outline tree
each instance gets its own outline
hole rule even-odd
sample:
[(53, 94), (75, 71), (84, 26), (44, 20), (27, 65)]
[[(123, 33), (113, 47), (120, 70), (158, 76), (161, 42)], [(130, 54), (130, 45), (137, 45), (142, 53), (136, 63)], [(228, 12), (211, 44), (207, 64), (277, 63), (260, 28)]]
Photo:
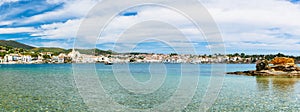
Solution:
[(229, 57), (233, 57), (233, 55), (231, 54), (226, 55)]
[(244, 58), (245, 58), (245, 53), (241, 53), (241, 57)]
[(179, 54), (175, 53), (171, 53), (170, 56), (177, 56)]
[(280, 57), (285, 57), (285, 55), (280, 53), (279, 53), (275, 56)]
[(24, 49), (20, 48), (18, 51), (21, 53), (24, 52)]
[(133, 57), (132, 59), (131, 57), (130, 62), (135, 62), (136, 61)]
[(46, 59), (50, 59), (52, 58), (48, 55), (43, 55), (43, 58)]
[(2, 57), (3, 58), (6, 54), (7, 53), (1, 52), (0, 53), (0, 57)]
[(13, 50), (9, 50), (8, 53), (10, 54), (11, 53), (15, 53), (15, 51)]
[(59, 52), (54, 52), (53, 55), (55, 56), (57, 56), (61, 53)]
[(139, 56), (138, 58), (143, 60), (145, 57), (143, 56)]
[(239, 53), (235, 53), (234, 56), (239, 56)]
[(112, 54), (114, 52), (111, 50), (109, 50), (108, 49), (107, 54)]
[(34, 53), (29, 54), (32, 56), (30, 57), (38, 57), (38, 54)]

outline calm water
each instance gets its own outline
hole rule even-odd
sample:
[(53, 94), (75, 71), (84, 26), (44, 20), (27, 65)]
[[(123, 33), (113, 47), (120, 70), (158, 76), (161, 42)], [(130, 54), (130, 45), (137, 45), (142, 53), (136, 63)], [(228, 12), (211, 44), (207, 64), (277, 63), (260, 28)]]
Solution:
[[(71, 64), (51, 65), (43, 64), (41, 65), (0, 65), (0, 111), (85, 111), (89, 111), (89, 108), (84, 101), (84, 98), (81, 97), (75, 84), (72, 68)], [(299, 78), (254, 77), (242, 76), (226, 75), (219, 95), (215, 102), (209, 111), (300, 111), (300, 87)], [(97, 64), (96, 67), (96, 72), (107, 94), (116, 102), (121, 105), (138, 110), (153, 108), (162, 104), (172, 97), (177, 89), (180, 82), (181, 76), (180, 64), (166, 64), (164, 73), (166, 74), (164, 83), (155, 92), (147, 94), (139, 94), (128, 91), (121, 86), (113, 75), (112, 66)], [(192, 69), (188, 69), (187, 75), (194, 76), (200, 76), (198, 86), (192, 100), (183, 111), (198, 111), (201, 101), (202, 101), (211, 78), (217, 76), (210, 76), (211, 65), (199, 65), (201, 71), (200, 73)], [(131, 64), (129, 68), (134, 77), (137, 81), (144, 82), (148, 81), (151, 77), (150, 72), (154, 72), (148, 69), (153, 65), (145, 64)], [(246, 65), (227, 65), (227, 71), (234, 71), (254, 69), (255, 65)], [(111, 107), (111, 111), (123, 111), (121, 110), (115, 110)], [(182, 97), (179, 93), (178, 97)], [(174, 102), (174, 106), (178, 103)]]

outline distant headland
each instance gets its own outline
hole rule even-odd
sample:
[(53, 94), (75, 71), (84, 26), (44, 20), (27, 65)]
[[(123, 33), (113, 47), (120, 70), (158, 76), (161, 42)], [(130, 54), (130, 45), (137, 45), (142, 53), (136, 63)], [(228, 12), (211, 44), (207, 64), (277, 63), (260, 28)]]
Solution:
[(198, 64), (215, 63), (238, 64), (253, 64), (262, 59), (267, 60), (271, 60), (276, 57), (289, 57), (295, 59), (295, 63), (300, 63), (300, 56), (288, 56), (280, 53), (276, 54), (260, 55), (246, 55), (245, 53), (225, 54), (209, 54), (196, 55), (188, 54), (179, 54), (173, 53), (167, 54), (145, 53), (132, 52), (130, 53), (118, 53), (111, 50), (89, 49), (68, 49), (49, 47), (35, 47), (24, 44), (16, 41), (10, 40), (0, 40), (0, 64), (30, 64), (53, 63), (189, 63)]

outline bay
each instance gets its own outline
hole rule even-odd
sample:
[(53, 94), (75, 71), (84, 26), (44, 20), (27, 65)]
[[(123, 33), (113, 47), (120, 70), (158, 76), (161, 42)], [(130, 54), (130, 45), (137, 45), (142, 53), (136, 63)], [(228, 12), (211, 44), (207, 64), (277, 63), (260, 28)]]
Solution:
[[(211, 73), (218, 70), (209, 64), (193, 65), (187, 65), (199, 67), (200, 72), (193, 68), (181, 68), (185, 65), (179, 64), (129, 64), (129, 68), (124, 70), (129, 70), (133, 78), (136, 82), (146, 83), (152, 78), (151, 74), (155, 74), (164, 79), (162, 84), (154, 91), (146, 94), (141, 94), (130, 91), (124, 85), (120, 84), (120, 80), (115, 77), (114, 65), (95, 64), (97, 76), (102, 85), (105, 90), (107, 95), (113, 99), (113, 101), (125, 107), (141, 111), (145, 109), (149, 109), (158, 107), (163, 104), (173, 97), (180, 98), (169, 106), (179, 107), (181, 102), (185, 99), (185, 93), (179, 94), (174, 94), (178, 88), (182, 81), (182, 75), (188, 75), (188, 77), (197, 77), (197, 85), (195, 93), (192, 97), (192, 99), (182, 111), (199, 111), (199, 107), (205, 98), (205, 94), (213, 94), (207, 93), (207, 89), (212, 89), (214, 83), (221, 83), (221, 88), (216, 88), (219, 92), (215, 101), (208, 111), (300, 111), (300, 87), (299, 78), (257, 77), (229, 75), (217, 76)], [(80, 94), (74, 79), (72, 64), (34, 64), (32, 65), (0, 65), (0, 111), (87, 111), (91, 110), (84, 98)], [(227, 72), (249, 70), (254, 69), (256, 65), (250, 64), (227, 64), (225, 67)], [(217, 77), (222, 78), (222, 82), (210, 82)], [(119, 111), (112, 108), (105, 111)], [(121, 64), (119, 67), (126, 66)], [(123, 73), (122, 68), (119, 69)], [(195, 87), (191, 85), (190, 88)], [(182, 89), (188, 89), (188, 87)]]

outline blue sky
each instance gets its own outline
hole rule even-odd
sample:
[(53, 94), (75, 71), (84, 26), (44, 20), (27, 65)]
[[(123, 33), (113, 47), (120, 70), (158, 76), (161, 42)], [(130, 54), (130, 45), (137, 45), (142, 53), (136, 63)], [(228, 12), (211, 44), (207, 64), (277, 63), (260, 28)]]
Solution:
[[(222, 34), (227, 53), (244, 52), (248, 54), (274, 54), (279, 52), (287, 54), (300, 55), (300, 4), (299, 0), (253, 0), (249, 1), (233, 0), (199, 0), (207, 9), (214, 19)], [(0, 0), (0, 40), (14, 40), (37, 47), (51, 47), (72, 48), (75, 37), (81, 22), (88, 17), (86, 16), (92, 7), (101, 2), (101, 0)], [(105, 50), (112, 49), (114, 45), (116, 49), (121, 48), (125, 49), (130, 46), (136, 46), (132, 51), (144, 52), (171, 53), (175, 47), (182, 50), (189, 46), (185, 44), (191, 44), (196, 49), (198, 54), (210, 53), (209, 48), (218, 47), (218, 44), (208, 44), (202, 35), (179, 15), (169, 10), (155, 7), (139, 7), (120, 12), (116, 20), (112, 22), (109, 29), (97, 44), (97, 47)], [(166, 20), (176, 22), (177, 26), (181, 26), (182, 30), (188, 33), (184, 35), (189, 36), (190, 42), (182, 41), (183, 37), (176, 35), (176, 30), (166, 25), (151, 24), (139, 25), (130, 29), (121, 37), (115, 45), (115, 39), (128, 24), (145, 19), (158, 17)], [(169, 45), (161, 41), (154, 41), (149, 38), (161, 38), (167, 41), (171, 41)], [(144, 42), (134, 42), (141, 38), (145, 38)], [(98, 14), (101, 15), (96, 22), (101, 22), (101, 16), (105, 16), (105, 14)], [(107, 13), (109, 13), (109, 9), (114, 7), (107, 6)], [(188, 4), (188, 8), (194, 4)]]

